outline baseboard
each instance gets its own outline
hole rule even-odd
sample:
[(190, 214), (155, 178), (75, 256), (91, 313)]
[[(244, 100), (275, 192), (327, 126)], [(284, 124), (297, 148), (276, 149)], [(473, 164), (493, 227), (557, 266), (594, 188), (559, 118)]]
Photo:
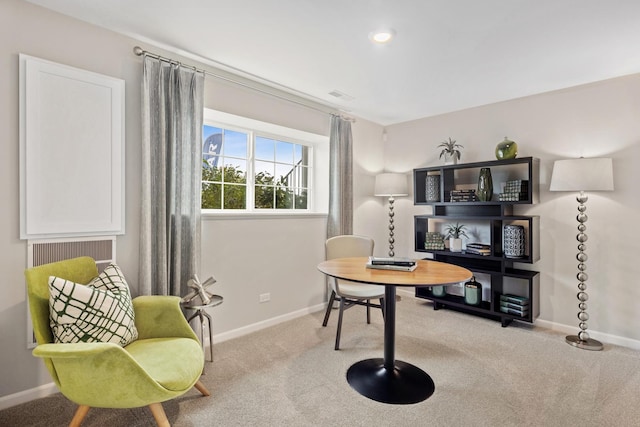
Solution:
[(57, 393), (59, 391), (55, 383), (51, 382), (31, 389), (9, 395), (0, 397), (0, 410), (1, 410), (37, 399)]
[(254, 332), (291, 320), (319, 311), (322, 311), (326, 309), (326, 302), (310, 307), (309, 307), (269, 319), (229, 331), (214, 335), (213, 338), (214, 342), (221, 342), (242, 336)]

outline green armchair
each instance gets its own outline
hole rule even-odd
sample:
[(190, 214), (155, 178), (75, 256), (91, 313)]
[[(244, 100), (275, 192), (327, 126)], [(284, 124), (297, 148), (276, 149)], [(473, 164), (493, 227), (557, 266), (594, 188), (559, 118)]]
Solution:
[(88, 284), (98, 273), (95, 261), (87, 256), (29, 268), (25, 271), (29, 303), (37, 346), (33, 352), (34, 356), (42, 358), (54, 381), (64, 396), (79, 406), (69, 426), (79, 426), (91, 407), (114, 408), (128, 408), (149, 406), (158, 426), (170, 426), (161, 403), (181, 395), (194, 387), (204, 395), (209, 397), (209, 392), (199, 380), (204, 364), (204, 355), (197, 337), (188, 324), (180, 309), (180, 298), (169, 296), (141, 296), (134, 299), (135, 324), (139, 338), (125, 347), (110, 343), (79, 343), (67, 344), (55, 343), (49, 323), (49, 295), (48, 282), (49, 276), (57, 276), (77, 283)]

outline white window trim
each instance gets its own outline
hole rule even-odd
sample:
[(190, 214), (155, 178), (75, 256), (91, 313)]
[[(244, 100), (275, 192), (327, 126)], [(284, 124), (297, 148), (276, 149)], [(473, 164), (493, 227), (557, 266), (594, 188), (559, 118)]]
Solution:
[[(223, 217), (230, 219), (253, 218), (327, 217), (328, 207), (329, 173), (329, 137), (240, 116), (205, 108), (204, 113), (204, 125), (225, 127), (234, 130), (250, 130), (258, 135), (313, 147), (311, 163), (312, 174), (309, 187), (312, 197), (308, 202), (310, 207), (305, 210), (270, 209), (224, 210), (205, 209), (201, 210), (202, 219)], [(251, 169), (254, 165), (248, 165)]]

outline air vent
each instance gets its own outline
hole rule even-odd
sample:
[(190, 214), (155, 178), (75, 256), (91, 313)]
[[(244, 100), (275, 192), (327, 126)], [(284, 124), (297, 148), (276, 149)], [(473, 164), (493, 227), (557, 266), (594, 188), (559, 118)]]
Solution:
[(332, 90), (334, 91), (329, 92), (329, 95), (335, 97), (344, 101), (351, 101), (355, 99), (354, 97), (344, 93), (337, 90)]

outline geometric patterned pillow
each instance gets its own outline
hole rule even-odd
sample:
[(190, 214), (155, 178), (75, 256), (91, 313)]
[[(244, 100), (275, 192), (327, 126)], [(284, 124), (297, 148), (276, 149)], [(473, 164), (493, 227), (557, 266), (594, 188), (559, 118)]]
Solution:
[(138, 333), (134, 323), (134, 313), (129, 288), (119, 268), (114, 264), (110, 264), (102, 273), (86, 285), (78, 284), (53, 276), (49, 277), (49, 288), (50, 324), (56, 343), (98, 342), (111, 342), (124, 346), (137, 339)]

